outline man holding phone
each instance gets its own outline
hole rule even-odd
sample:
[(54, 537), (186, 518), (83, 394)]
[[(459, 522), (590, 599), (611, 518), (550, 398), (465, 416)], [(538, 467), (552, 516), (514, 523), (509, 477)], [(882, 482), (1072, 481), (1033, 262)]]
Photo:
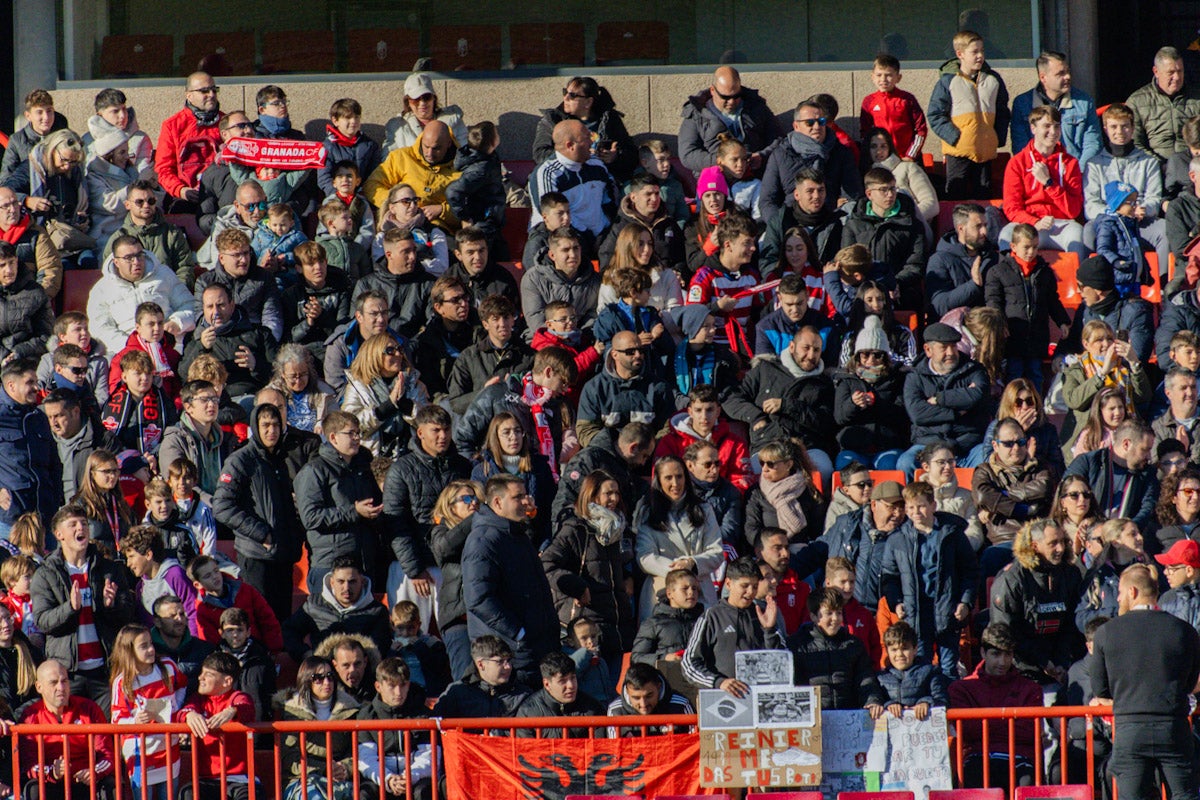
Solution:
[[(1153, 313), (1150, 305), (1140, 297), (1133, 296), (1122, 298), (1115, 290), (1115, 279), (1113, 267), (1103, 256), (1095, 255), (1082, 262), (1076, 276), (1082, 302), (1077, 311), (1066, 339), (1060, 344), (1055, 354), (1082, 353), (1081, 330), (1089, 320), (1101, 319), (1118, 333), (1118, 339), (1129, 344), (1139, 360), (1146, 363), (1156, 342), (1153, 323)], [(1169, 350), (1170, 334), (1159, 350), (1159, 364), (1165, 364), (1162, 346)], [(1200, 320), (1195, 328), (1200, 331)]]

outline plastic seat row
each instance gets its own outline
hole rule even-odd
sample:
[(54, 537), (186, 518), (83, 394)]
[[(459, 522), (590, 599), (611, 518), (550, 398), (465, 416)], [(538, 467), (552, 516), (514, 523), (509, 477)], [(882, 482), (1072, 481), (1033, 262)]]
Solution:
[[(508, 61), (517, 66), (584, 65), (586, 57), (585, 28), (583, 23), (558, 22), (499, 25), (458, 25), (432, 26), (427, 29), (428, 48), (421, 47), (422, 32), (414, 28), (360, 28), (347, 30), (343, 43), (329, 30), (261, 31), (261, 59), (256, 61), (256, 34), (252, 30), (185, 34), (178, 71), (175, 66), (175, 37), (170, 34), (129, 34), (104, 36), (101, 46), (101, 75), (120, 77), (188, 73), (202, 62), (225, 75), (246, 75), (260, 73), (344, 71), (354, 73), (408, 71), (420, 55), (429, 55), (437, 72), (503, 69), (503, 46), (507, 31)], [(661, 21), (609, 21), (596, 24), (594, 55), (595, 65), (665, 63), (669, 57), (669, 24)]]

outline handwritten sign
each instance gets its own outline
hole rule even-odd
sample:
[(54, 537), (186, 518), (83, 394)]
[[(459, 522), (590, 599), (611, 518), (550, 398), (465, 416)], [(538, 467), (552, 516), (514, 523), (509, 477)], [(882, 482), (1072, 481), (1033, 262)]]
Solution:
[(888, 730), (886, 719), (872, 720), (866, 710), (822, 711), (822, 756), (823, 770), (827, 773), (842, 773), (881, 772), (886, 769), (888, 750)]
[(881, 777), (881, 790), (908, 790), (914, 792), (914, 800), (927, 800), (930, 789), (951, 789), (952, 784), (945, 708), (938, 707), (931, 710), (929, 718), (919, 722), (910, 711), (898, 720), (886, 714), (889, 748), (888, 764)]
[[(699, 695), (701, 728), (700, 735), (700, 782), (703, 787), (747, 787), (818, 786), (821, 780), (821, 720), (819, 690), (813, 687), (752, 687), (749, 704), (753, 718), (747, 725), (740, 703), (728, 704), (729, 694), (718, 691), (702, 691)], [(738, 724), (714, 725), (719, 720), (737, 720)]]

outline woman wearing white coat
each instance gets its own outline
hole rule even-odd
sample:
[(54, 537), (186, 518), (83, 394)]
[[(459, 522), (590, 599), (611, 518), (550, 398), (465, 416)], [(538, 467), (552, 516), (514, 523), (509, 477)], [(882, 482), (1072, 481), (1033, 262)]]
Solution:
[(639, 602), (639, 619), (645, 620), (652, 612), (657, 592), (665, 586), (665, 577), (672, 569), (692, 569), (699, 577), (702, 600), (708, 607), (719, 601), (712, 574), (725, 564), (719, 525), (711, 506), (697, 495), (683, 462), (674, 456), (666, 456), (656, 461), (650, 494), (639, 503), (634, 515), (636, 530), (636, 556), (641, 569), (650, 579), (645, 582)]
[(927, 223), (931, 223), (939, 214), (939, 202), (933, 186), (922, 165), (914, 161), (903, 161), (896, 153), (891, 136), (885, 129), (877, 128), (870, 131), (867, 140), (872, 167), (880, 167), (889, 169), (895, 177), (898, 189), (911, 197), (917, 207), (919, 215)]

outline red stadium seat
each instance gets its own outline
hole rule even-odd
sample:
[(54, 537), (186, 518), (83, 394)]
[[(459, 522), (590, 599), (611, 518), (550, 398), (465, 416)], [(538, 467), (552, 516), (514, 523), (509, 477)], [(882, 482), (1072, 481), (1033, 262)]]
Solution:
[(439, 72), (500, 70), (501, 66), (501, 28), (497, 25), (461, 25), (457, 26), (435, 26), (430, 29), (430, 54), (433, 60), (433, 68)]
[(1093, 790), (1091, 786), (1084, 784), (1052, 785), (1016, 787), (1014, 794), (1014, 800), (1093, 800)]
[(349, 72), (358, 73), (404, 71), (408, 70), (420, 54), (419, 31), (412, 29), (399, 28), (395, 29), (364, 28), (347, 30), (348, 57), (346, 66)]
[(510, 58), (515, 66), (546, 65), (583, 65), (585, 58), (584, 24), (567, 22), (546, 23), (514, 23), (509, 26)]
[(100, 279), (102, 270), (97, 269), (91, 270), (68, 270), (63, 272), (63, 311), (73, 311), (86, 312), (87, 304), (91, 289)]
[(108, 35), (103, 38), (101, 46), (100, 67), (102, 76), (130, 77), (134, 76), (171, 75), (174, 65), (174, 37), (169, 34), (147, 34), (143, 35)]
[(875, 792), (867, 791), (862, 792), (839, 792), (836, 800), (914, 800), (914, 793), (910, 791), (879, 791)]
[(1004, 789), (992, 787), (994, 788), (980, 788), (972, 789), (968, 788), (945, 790), (930, 790), (929, 795), (929, 800), (1006, 800), (1006, 795)]
[(272, 31), (263, 33), (263, 48), (262, 71), (266, 73), (325, 73), (335, 71), (336, 51), (333, 32), (328, 30), (301, 30), (297, 31)]
[(201, 61), (205, 61), (210, 71), (216, 68), (217, 62), (225, 68), (217, 70), (216, 76), (254, 74), (256, 49), (254, 32), (250, 31), (242, 32), (201, 33), (189, 34), (184, 37), (184, 49), (180, 65), (181, 69), (186, 75), (199, 68)]

